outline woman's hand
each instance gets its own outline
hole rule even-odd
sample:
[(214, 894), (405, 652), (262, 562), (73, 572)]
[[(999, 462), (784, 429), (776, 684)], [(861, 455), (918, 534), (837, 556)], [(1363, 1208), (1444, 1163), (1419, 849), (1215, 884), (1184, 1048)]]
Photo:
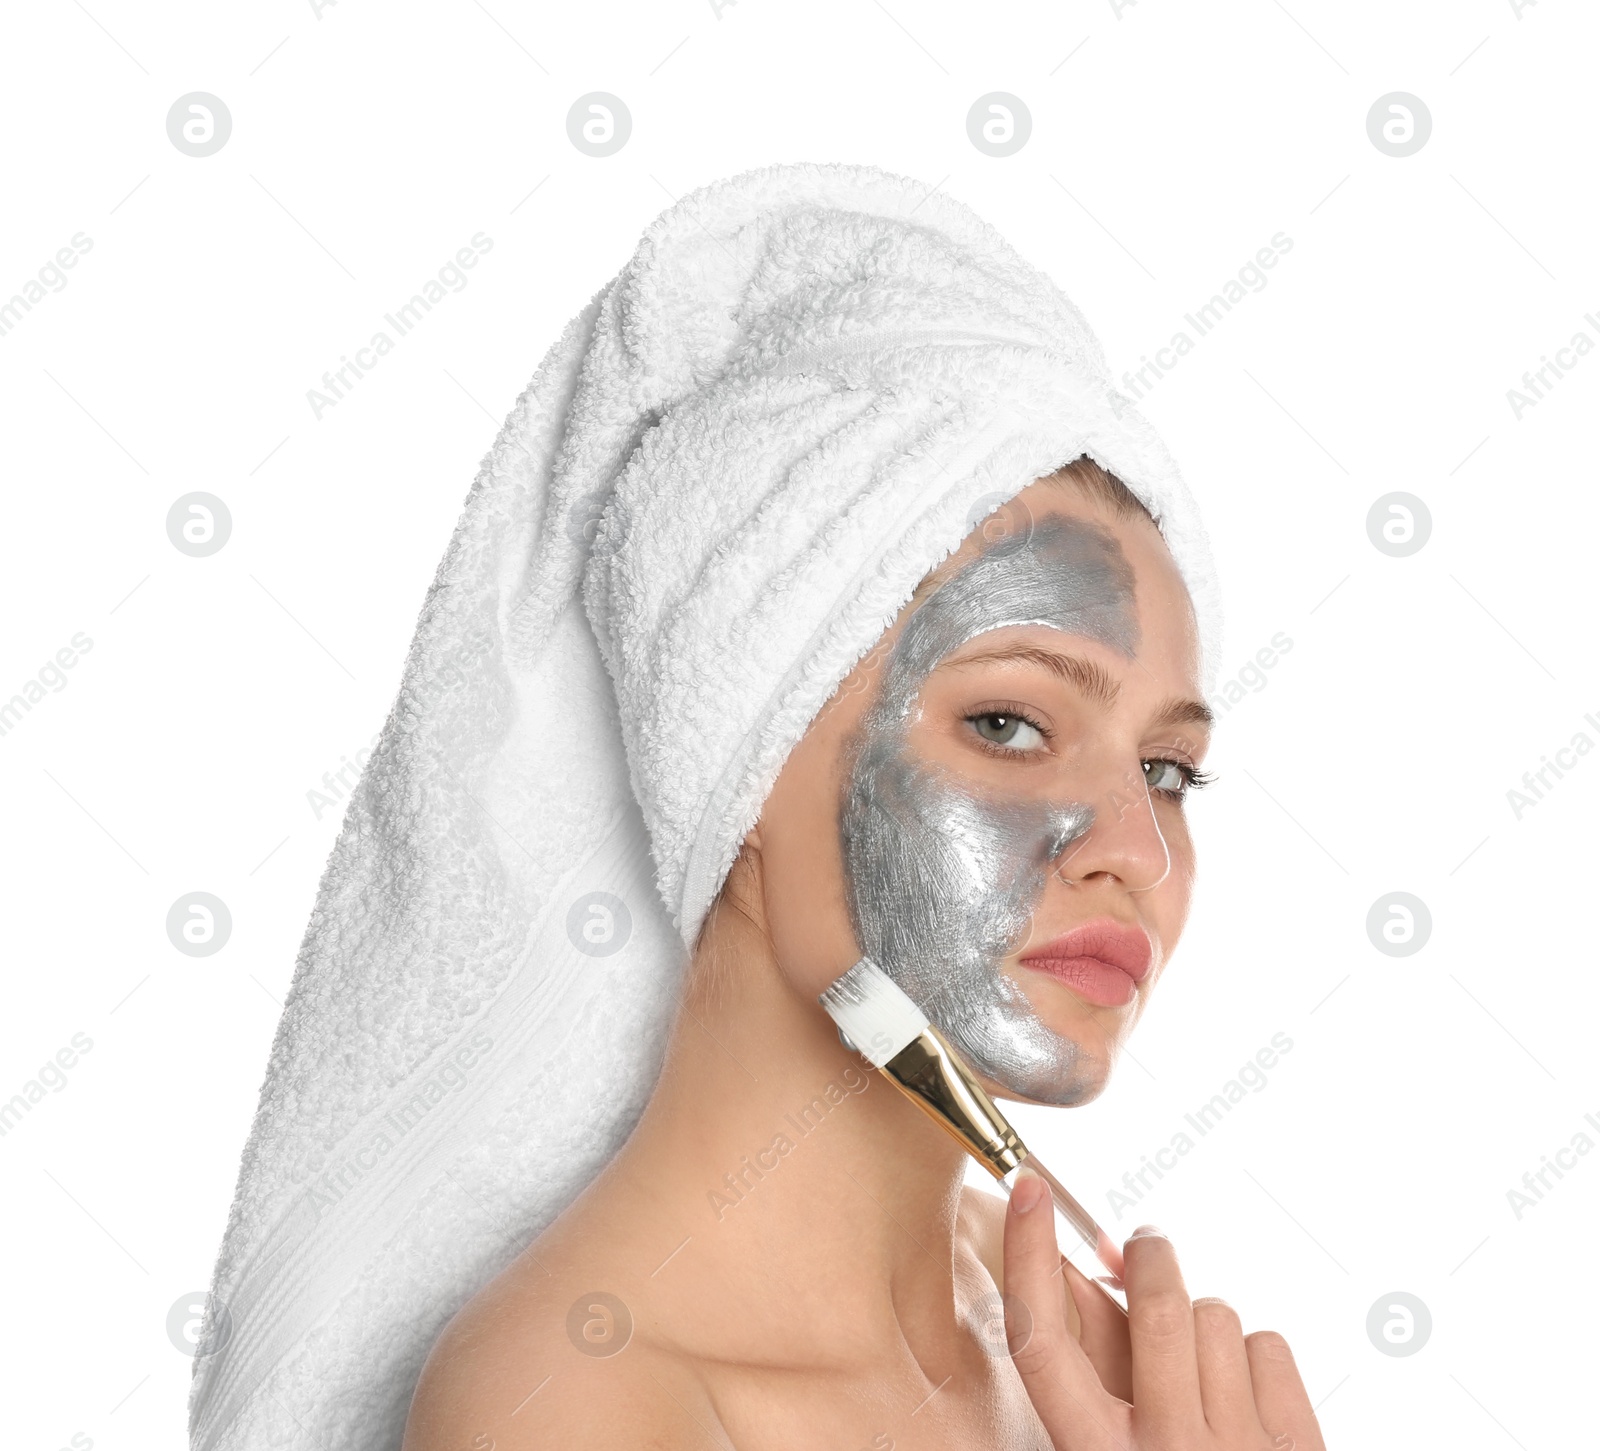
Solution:
[[(1049, 1192), (1043, 1181), (1024, 1169), (1012, 1193), (1004, 1233), (1004, 1294), (1013, 1360), (1056, 1451), (1325, 1451), (1324, 1441), (1286, 1341), (1272, 1331), (1243, 1336), (1238, 1315), (1220, 1299), (1189, 1300), (1172, 1244), (1153, 1229), (1136, 1230), (1127, 1243), (1124, 1281), (1130, 1310), (1126, 1322), (1113, 1304), (1059, 1255)], [(1070, 1331), (1062, 1288), (1064, 1274), (1082, 1322), (1082, 1344)]]

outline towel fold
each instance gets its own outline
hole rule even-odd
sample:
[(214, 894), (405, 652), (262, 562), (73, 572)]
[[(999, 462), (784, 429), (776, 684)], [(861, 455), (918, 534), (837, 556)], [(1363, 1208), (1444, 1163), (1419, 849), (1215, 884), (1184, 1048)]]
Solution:
[(396, 1451), (421, 1362), (446, 1320), (579, 1193), (623, 1142), (654, 1085), (687, 952), (785, 757), (845, 674), (870, 649), (924, 576), (991, 510), (1037, 478), (1086, 453), (1130, 486), (1157, 518), (1196, 604), (1208, 690), (1221, 630), (1217, 589), (1203, 527), (1171, 458), (1147, 423), (1113, 391), (1100, 347), (1077, 309), (970, 209), (917, 181), (860, 165), (766, 166), (689, 194), (652, 223), (626, 267), (566, 327), (517, 403), (481, 468), (423, 607), (396, 701), (351, 802), (323, 877), (271, 1055), (213, 1282), (218, 1349), (197, 1358), (190, 1416), (194, 1451), (296, 1447)]

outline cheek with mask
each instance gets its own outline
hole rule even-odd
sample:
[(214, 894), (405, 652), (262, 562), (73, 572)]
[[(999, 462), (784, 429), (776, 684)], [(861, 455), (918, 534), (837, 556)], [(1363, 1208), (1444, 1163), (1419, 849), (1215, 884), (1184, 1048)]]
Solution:
[(1089, 521), (1053, 515), (1022, 533), (999, 538), (934, 591), (912, 615), (890, 654), (880, 691), (855, 740), (841, 823), (851, 917), (860, 948), (943, 1030), (977, 1072), (1017, 1095), (1051, 1104), (1073, 1104), (1087, 1094), (1078, 1045), (1041, 1022), (1023, 991), (1002, 972), (1002, 961), (1023, 941), (1034, 911), (1064, 852), (1092, 831), (1096, 810), (1088, 800), (1007, 795), (917, 756), (909, 740), (923, 683), (944, 658), (980, 634), (1007, 626), (1045, 625), (1094, 640), (1131, 659), (1139, 646), (1133, 571), (1115, 538)]

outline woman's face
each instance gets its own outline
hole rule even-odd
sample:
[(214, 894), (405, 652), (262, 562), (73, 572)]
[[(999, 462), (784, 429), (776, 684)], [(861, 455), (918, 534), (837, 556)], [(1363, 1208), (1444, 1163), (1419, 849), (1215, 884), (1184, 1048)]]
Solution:
[(749, 843), (759, 859), (762, 907), (781, 971), (810, 1000), (861, 955), (871, 956), (949, 1036), (993, 1092), (1058, 1105), (1096, 1097), (1183, 928), (1195, 870), (1182, 795), (1205, 754), (1209, 714), (1197, 695), (1197, 633), (1187, 592), (1161, 537), (1147, 518), (1122, 518), (1078, 488), (1039, 481), (985, 521), (918, 591), (877, 646), (843, 683), (788, 759)]

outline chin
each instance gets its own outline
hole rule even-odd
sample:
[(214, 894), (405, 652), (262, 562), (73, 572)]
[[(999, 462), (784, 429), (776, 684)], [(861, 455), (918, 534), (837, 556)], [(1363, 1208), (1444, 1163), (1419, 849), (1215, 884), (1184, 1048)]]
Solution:
[(1100, 1096), (1110, 1079), (1112, 1060), (1103, 1043), (1094, 1040), (1098, 1035), (1089, 1034), (1089, 1042), (1077, 1034), (1062, 1033), (1075, 1050), (1068, 1064), (1021, 1078), (1009, 1074), (1005, 1080), (983, 1077), (984, 1086), (993, 1098), (1052, 1107), (1074, 1107), (1088, 1104)]
[(1091, 1013), (1069, 1016), (1043, 1016), (1042, 1020), (1057, 1035), (1076, 1046), (1080, 1058), (1085, 1065), (1092, 1064), (1100, 1070), (1100, 1081), (1103, 1086), (1118, 1058), (1120, 1046), (1126, 1035), (1126, 1026), (1119, 1013), (1109, 1017), (1104, 1010), (1091, 1010)]
[(1002, 1084), (990, 1086), (990, 1096), (998, 1101), (1029, 1104), (1043, 1107), (1064, 1108), (1084, 1106), (1098, 1098), (1106, 1085), (1107, 1077), (1100, 1077), (1087, 1082), (1076, 1079), (1063, 1083), (1058, 1091), (1023, 1093)]
[(1075, 1047), (1081, 1061), (1102, 1064), (1106, 1077), (1116, 1061), (1122, 1044), (1130, 1034), (1142, 1005), (1137, 996), (1126, 1005), (1110, 1007), (1087, 1003), (1068, 990), (1051, 986), (1051, 990), (1029, 997), (1037, 1021), (1051, 1034)]

